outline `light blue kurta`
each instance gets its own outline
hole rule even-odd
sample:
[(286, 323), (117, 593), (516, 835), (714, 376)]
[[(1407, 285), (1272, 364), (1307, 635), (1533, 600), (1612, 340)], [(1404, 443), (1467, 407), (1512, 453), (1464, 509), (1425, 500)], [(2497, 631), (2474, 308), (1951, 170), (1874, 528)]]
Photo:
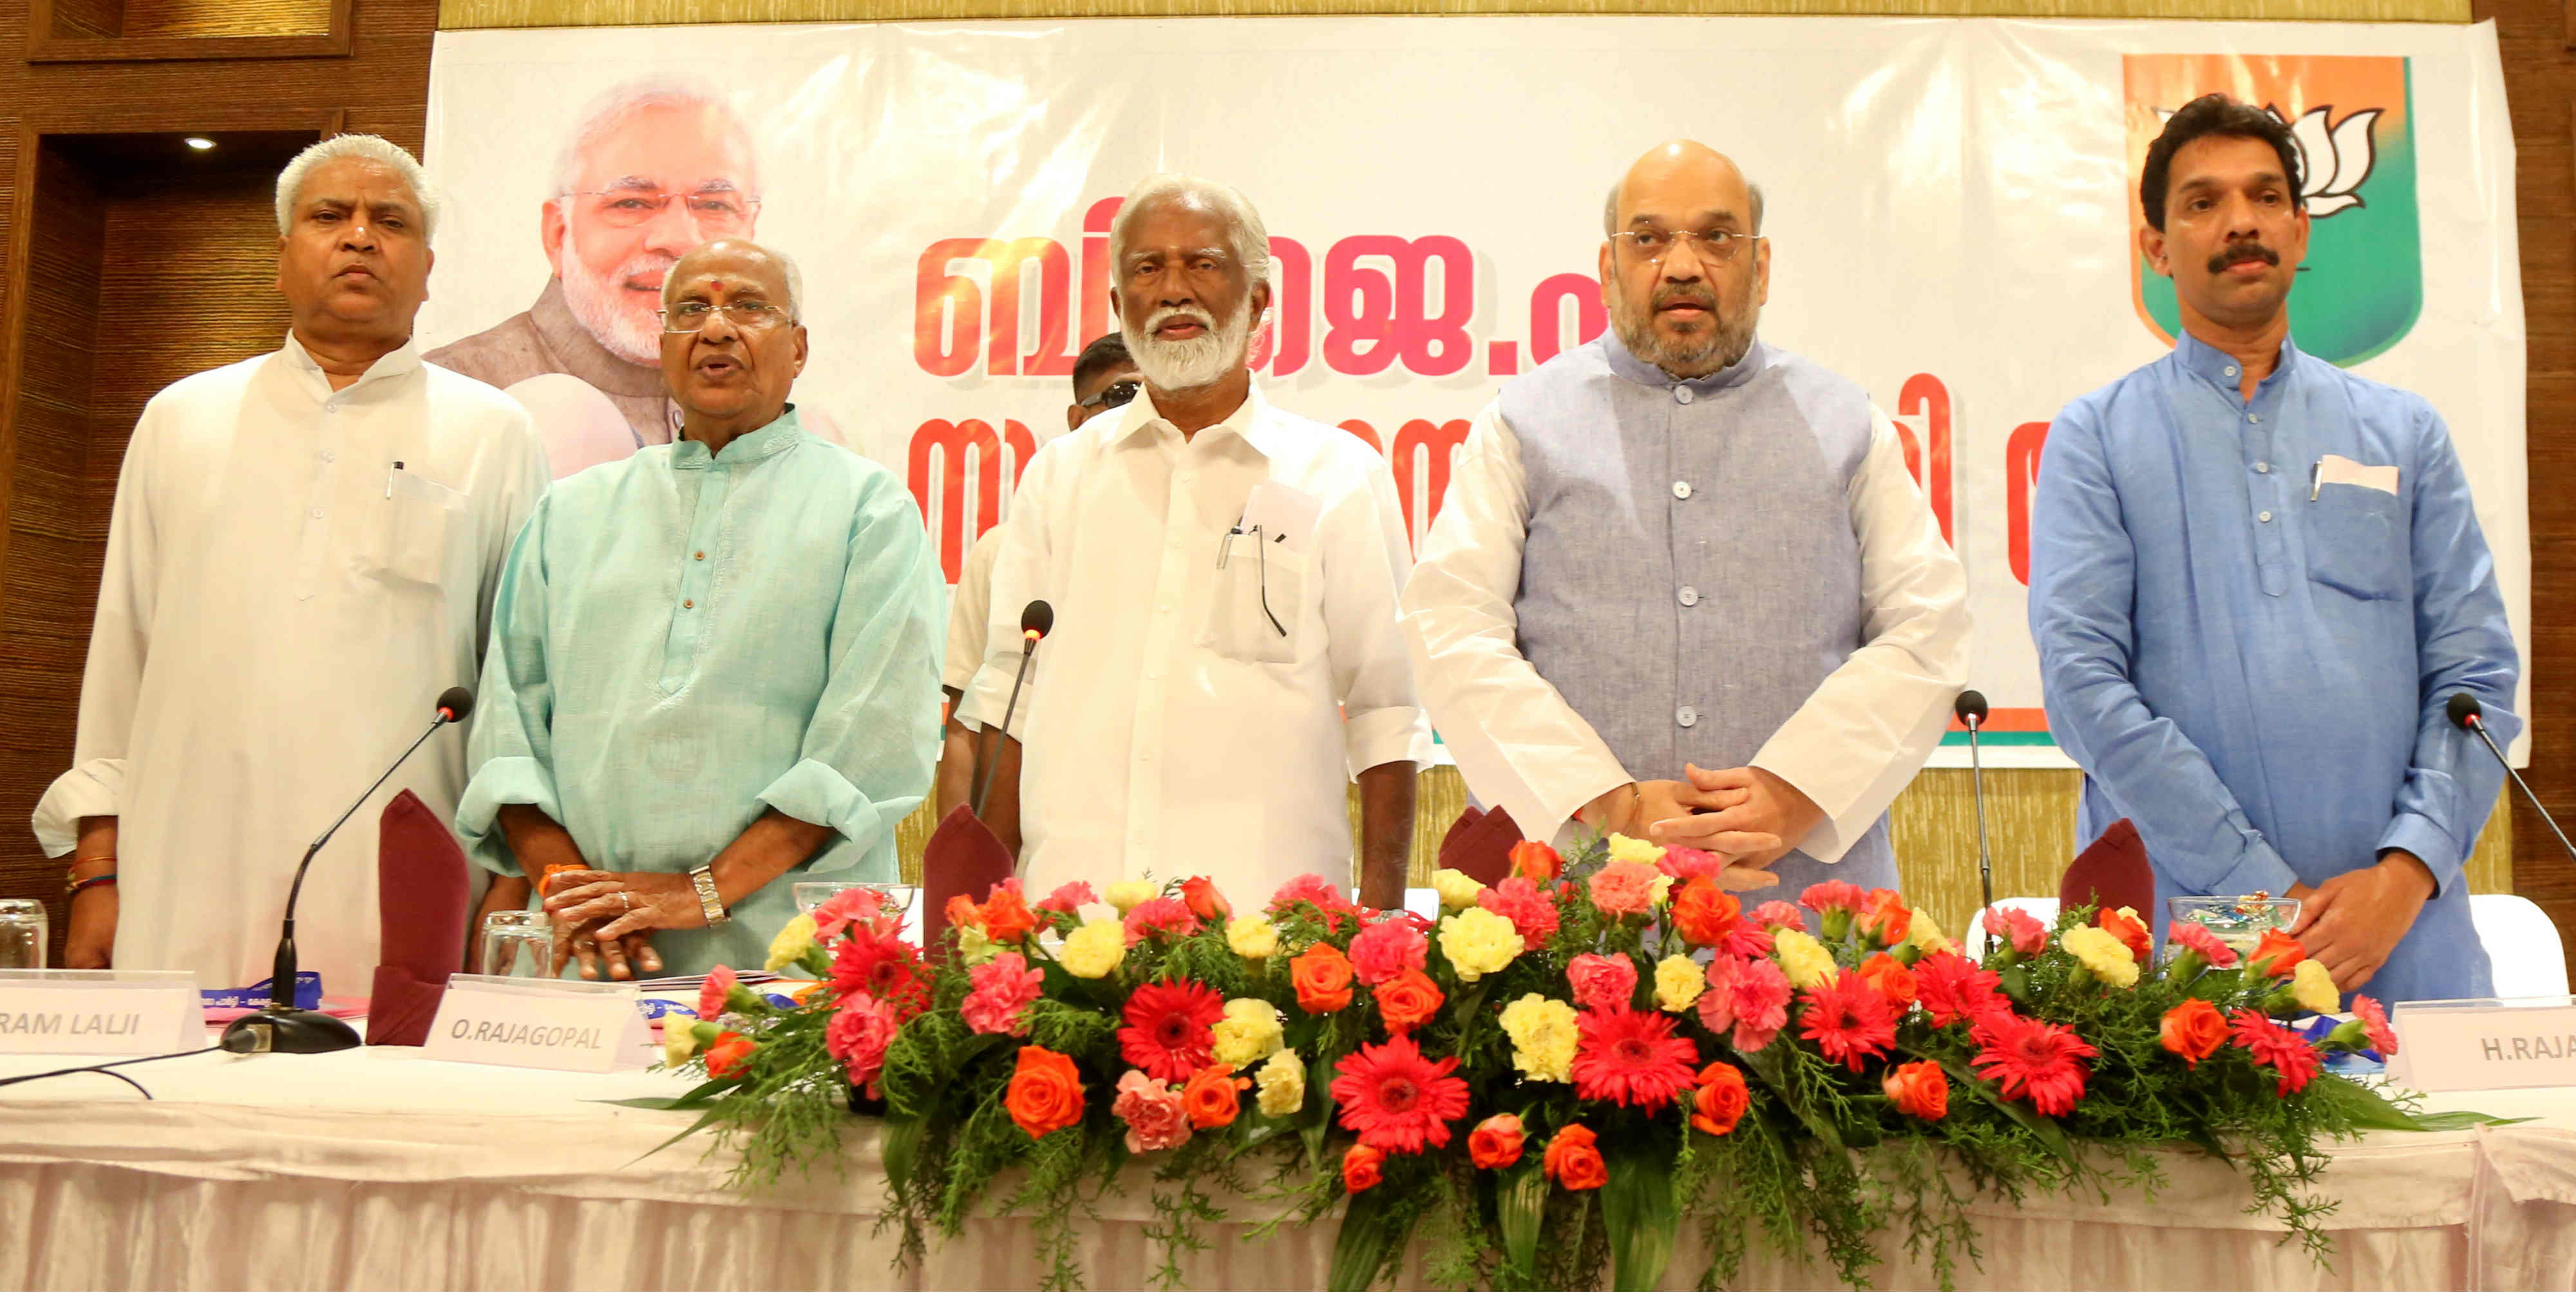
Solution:
[(683, 872), (708, 863), (768, 808), (839, 832), (815, 856), (736, 905), (726, 930), (666, 930), (653, 936), (668, 973), (702, 972), (719, 963), (758, 966), (771, 937), (795, 912), (789, 886), (810, 874), (882, 882), (898, 877), (893, 829), (928, 793), (937, 743), (943, 590), (918, 510), (904, 485), (882, 466), (802, 432), (793, 410), (713, 456), (696, 440), (653, 447), (555, 483), (518, 536), (499, 594), (457, 827), (478, 863), (506, 875), (522, 872), (495, 820), (502, 804), (531, 804), (564, 825), (591, 866), (608, 871)]

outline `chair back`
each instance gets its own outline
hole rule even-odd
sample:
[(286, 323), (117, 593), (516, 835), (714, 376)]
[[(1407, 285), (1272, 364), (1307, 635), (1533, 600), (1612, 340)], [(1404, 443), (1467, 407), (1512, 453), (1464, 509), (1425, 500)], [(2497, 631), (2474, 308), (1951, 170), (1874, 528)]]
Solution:
[(2124, 818), (2114, 822), (2067, 867), (2059, 886), (2060, 907), (2092, 906), (2115, 909), (2127, 906), (2152, 921), (2156, 894), (2154, 873), (2144, 844), (2131, 820)]
[(1445, 834), (1438, 853), (1437, 867), (1456, 870), (1490, 887), (1509, 875), (1511, 848), (1524, 840), (1521, 832), (1505, 808), (1482, 810), (1470, 804)]
[(2547, 913), (2529, 899), (2511, 894), (2473, 894), (2469, 899), (2473, 926), (2490, 959), (2495, 993), (2503, 998), (2567, 995), (2570, 985), (2562, 937)]
[(1016, 870), (1015, 860), (990, 828), (963, 803), (950, 810), (924, 848), (920, 898), (922, 937), (925, 950), (935, 950), (948, 927), (947, 906), (958, 895), (980, 903), (994, 885), (1012, 877)]
[(424, 1045), (450, 975), (463, 967), (471, 904), (467, 857), (446, 822), (407, 788), (393, 797), (380, 816), (378, 862), (380, 957), (372, 985), (366, 1041), (370, 1045)]

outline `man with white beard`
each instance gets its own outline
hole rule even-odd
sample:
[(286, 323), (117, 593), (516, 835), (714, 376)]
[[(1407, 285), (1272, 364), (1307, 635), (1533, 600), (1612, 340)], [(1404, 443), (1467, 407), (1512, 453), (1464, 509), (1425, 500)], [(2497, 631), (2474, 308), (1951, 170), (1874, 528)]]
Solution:
[(716, 93), (664, 80), (646, 80), (613, 87), (587, 108), (560, 154), (540, 221), (541, 241), (554, 275), (532, 307), (494, 327), (426, 354), (427, 361), (505, 389), (529, 408), (544, 434), (555, 478), (673, 439), (679, 413), (667, 396), (660, 367), (660, 292), (668, 269), (681, 255), (707, 240), (754, 235), (760, 203), (759, 167), (746, 125)]
[(1146, 389), (1118, 415), (1097, 418), (1038, 452), (1020, 482), (994, 575), (986, 657), (960, 708), (979, 727), (1001, 722), (1021, 658), (1020, 612), (1031, 599), (1050, 601), (1056, 616), (1006, 734), (1026, 742), (1019, 778), (994, 786), (997, 803), (1016, 795), (1024, 846), (1021, 874), (1037, 894), (1072, 880), (1211, 878), (1239, 908), (1258, 907), (1284, 882), (1309, 871), (1345, 886), (1353, 868), (1346, 785), (1361, 785), (1360, 900), (1383, 909), (1400, 904), (1413, 825), (1415, 772), (1431, 751), (1396, 616), (1408, 547), (1387, 464), (1352, 435), (1271, 407), (1245, 363), (1254, 326), (1271, 304), (1270, 255), (1262, 220), (1238, 191), (1206, 180), (1158, 174), (1128, 196), (1110, 230), (1114, 312)]

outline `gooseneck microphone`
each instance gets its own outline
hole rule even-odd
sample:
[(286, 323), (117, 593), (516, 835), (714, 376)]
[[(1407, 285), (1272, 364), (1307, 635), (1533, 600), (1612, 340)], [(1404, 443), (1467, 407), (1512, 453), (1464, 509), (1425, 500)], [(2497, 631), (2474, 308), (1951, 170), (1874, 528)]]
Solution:
[(435, 716), (425, 731), (308, 848), (297, 869), (283, 917), (281, 938), (275, 954), (270, 1002), (259, 1012), (236, 1020), (223, 1032), (219, 1047), (233, 1053), (320, 1053), (358, 1047), (360, 1037), (346, 1022), (319, 1011), (294, 1008), (294, 998), (298, 961), (295, 940), (295, 912), (305, 874), (317, 853), (368, 798), (373, 795), (414, 752), (442, 727), (464, 720), (474, 708), (475, 696), (467, 687), (454, 686), (441, 693), (435, 703)]
[(2446, 715), (2453, 725), (2477, 735), (2555, 835), (2572, 858), (2576, 858), (2576, 848), (2527, 784), (2513, 768), (2493, 739), (2483, 721), (2483, 706), (2473, 694), (2464, 691), (2453, 694), (2446, 703)]
[(1973, 792), (1978, 833), (1981, 892), (1984, 909), (1991, 910), (1993, 906), (1990, 857), (1982, 789), (1982, 772), (1979, 733), (1989, 714), (1989, 704), (1980, 691), (1964, 690), (1954, 701), (1954, 715), (1967, 729), (1971, 751)]
[(1022, 653), (1006, 709), (998, 728), (988, 727), (983, 734), (978, 759), (981, 766), (970, 812), (979, 819), (983, 817), (997, 761), (997, 731), (1005, 736), (1037, 645), (1052, 630), (1053, 616), (1052, 605), (1041, 599), (1028, 602), (1021, 615)]

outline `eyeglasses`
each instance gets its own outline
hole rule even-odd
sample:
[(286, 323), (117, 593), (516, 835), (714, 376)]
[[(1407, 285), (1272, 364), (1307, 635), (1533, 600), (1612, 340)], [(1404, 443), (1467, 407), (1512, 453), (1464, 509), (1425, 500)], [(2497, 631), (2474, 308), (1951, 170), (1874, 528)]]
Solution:
[(1643, 229), (1614, 233), (1611, 238), (1627, 243), (1645, 262), (1660, 265), (1676, 247), (1685, 242), (1696, 242), (1699, 259), (1713, 263), (1730, 263), (1746, 246), (1762, 240), (1762, 235), (1751, 235), (1722, 230), (1701, 232)]
[(739, 302), (719, 306), (696, 301), (683, 303), (671, 309), (656, 311), (667, 333), (694, 333), (702, 330), (713, 315), (721, 313), (739, 329), (750, 330), (763, 328), (790, 321), (786, 311), (776, 306), (762, 302)]
[[(701, 233), (709, 238), (748, 231), (760, 207), (760, 200), (734, 191), (716, 190), (677, 197)], [(570, 191), (561, 196), (602, 199), (584, 204), (591, 215), (614, 227), (638, 227), (661, 217), (677, 195), (655, 190)]]
[(1133, 378), (1111, 383), (1089, 399), (1080, 401), (1078, 406), (1085, 409), (1104, 410), (1110, 408), (1122, 407), (1132, 402), (1141, 389), (1141, 383)]

